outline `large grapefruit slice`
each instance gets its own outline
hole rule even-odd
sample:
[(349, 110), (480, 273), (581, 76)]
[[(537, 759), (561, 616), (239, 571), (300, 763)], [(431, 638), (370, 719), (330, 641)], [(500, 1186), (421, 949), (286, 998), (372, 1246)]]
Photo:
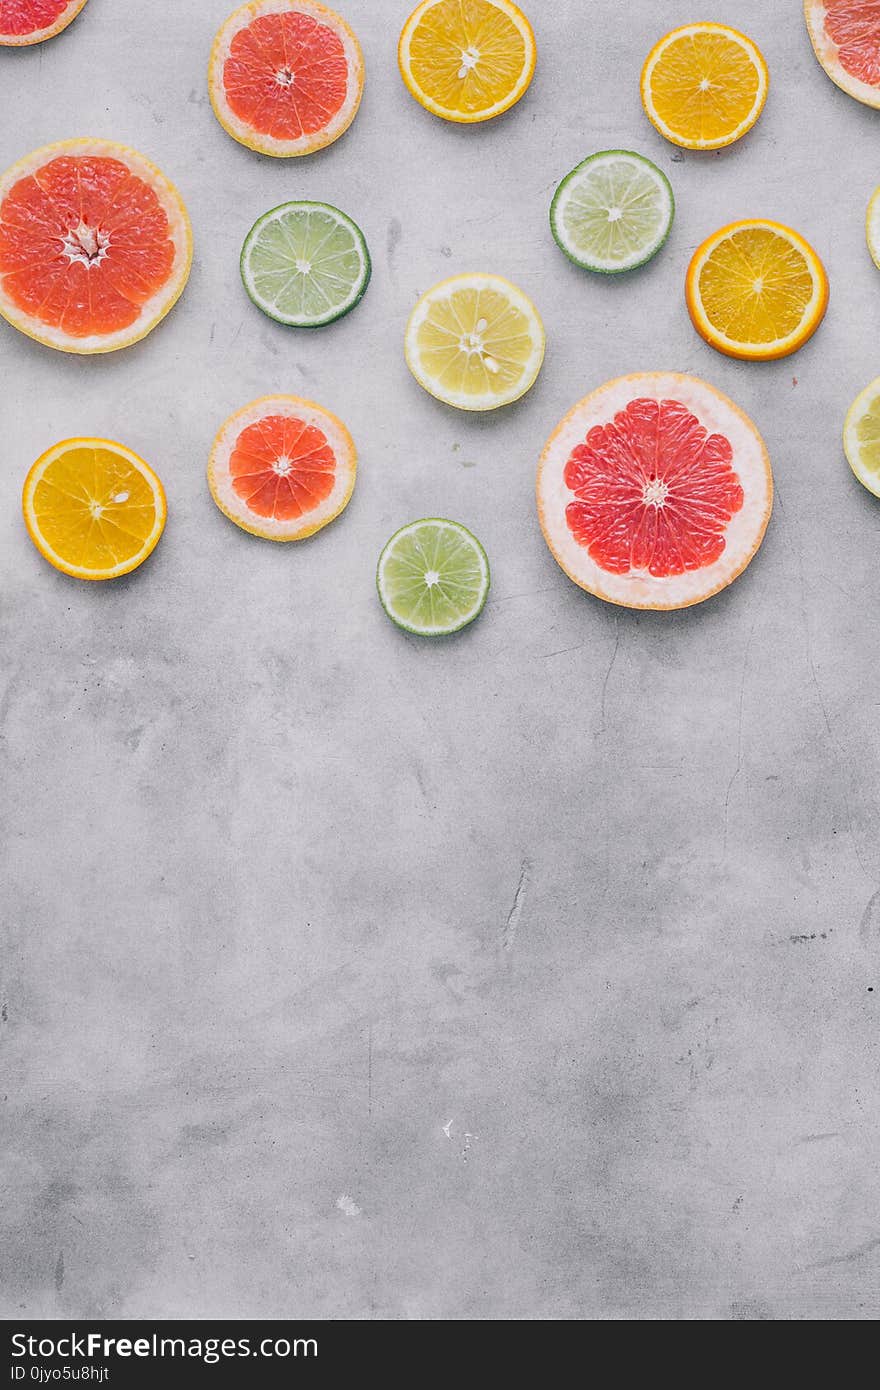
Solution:
[(363, 91), (364, 67), (359, 41), (345, 19), (314, 0), (254, 0), (235, 11), (217, 33), (209, 62), (209, 92), (214, 111), (223, 128), (237, 141), (261, 153), (281, 157), (305, 155), (327, 146), (342, 135), (355, 117)]
[(86, 0), (0, 0), (0, 46), (27, 46), (51, 38), (66, 28), (84, 7)]
[(765, 446), (753, 423), (725, 396), (699, 379), (676, 373), (644, 373), (611, 380), (578, 403), (560, 423), (543, 450), (537, 480), (538, 513), (545, 538), (559, 565), (577, 585), (610, 602), (634, 608), (677, 609), (700, 602), (732, 582), (750, 562), (764, 535), (772, 506), (772, 475)]
[(104, 140), (82, 139), (46, 146), (25, 157), (0, 177), (0, 314), (22, 332), (51, 347), (75, 353), (101, 353), (125, 347), (144, 337), (167, 314), (184, 288), (190, 270), (192, 242), (189, 219), (177, 189), (150, 163), (135, 150)]
[(833, 82), (855, 99), (872, 107), (880, 107), (880, 0), (804, 0), (805, 17), (814, 51), (819, 62)]
[(264, 538), (279, 541), (300, 540), (315, 533), (339, 515), (350, 500), (356, 477), (356, 451), (351, 435), (339, 419), (320, 406), (292, 395), (271, 395), (256, 400), (234, 414), (223, 425), (214, 442), (208, 466), (209, 488), (219, 509), (242, 529)]

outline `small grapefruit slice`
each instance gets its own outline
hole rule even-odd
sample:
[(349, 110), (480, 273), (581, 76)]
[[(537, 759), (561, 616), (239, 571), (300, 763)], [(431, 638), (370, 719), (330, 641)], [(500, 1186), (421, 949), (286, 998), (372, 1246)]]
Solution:
[(0, 0), (0, 46), (26, 46), (38, 43), (55, 36), (66, 28), (84, 7), (86, 0)]
[(676, 373), (644, 373), (611, 380), (578, 403), (563, 419), (546, 444), (539, 465), (537, 483), (538, 513), (545, 539), (558, 564), (577, 585), (608, 602), (634, 608), (679, 609), (702, 601), (731, 583), (749, 563), (763, 538), (772, 506), (772, 476), (766, 449), (754, 425), (729, 399), (700, 379)]
[(851, 97), (871, 107), (880, 108), (880, 0), (804, 0), (804, 11), (811, 42), (817, 59), (831, 80)]
[(147, 335), (169, 311), (185, 287), (193, 255), (190, 223), (180, 195), (163, 174), (136, 151), (109, 141), (82, 138), (46, 146), (25, 157), (0, 177), (0, 314), (22, 332), (53, 348), (80, 354), (108, 352), (128, 346)]
[(292, 395), (270, 395), (257, 399), (228, 418), (214, 441), (208, 467), (208, 483), (216, 505), (237, 525), (252, 534), (275, 541), (295, 541), (316, 533), (339, 515), (349, 502), (356, 478), (356, 451), (351, 435), (339, 419), (320, 406)]
[(286, 157), (310, 154), (337, 140), (352, 123), (360, 103), (364, 80), (363, 56), (356, 35), (342, 17), (314, 0), (254, 0), (236, 10), (219, 30), (212, 49), (209, 66), (209, 92), (215, 115), (228, 134), (245, 146), (267, 155)]

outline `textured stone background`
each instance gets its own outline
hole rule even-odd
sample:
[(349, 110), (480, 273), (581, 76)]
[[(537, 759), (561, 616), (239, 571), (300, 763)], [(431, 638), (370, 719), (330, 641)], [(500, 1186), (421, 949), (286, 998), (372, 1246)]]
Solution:
[[(92, 0), (66, 36), (32, 51), (0, 54), (1, 164), (48, 140), (93, 133), (135, 144), (176, 179), (193, 213), (197, 257), (188, 291), (167, 322), (138, 348), (100, 360), (66, 359), (1, 326), (4, 933), (0, 1022), (4, 1172), (0, 1278), (6, 1314), (151, 1317), (864, 1319), (880, 1312), (878, 1073), (880, 814), (878, 715), (880, 506), (852, 480), (839, 444), (844, 408), (879, 368), (880, 279), (863, 246), (863, 208), (880, 175), (877, 115), (838, 92), (813, 61), (798, 1), (723, 0), (708, 9), (758, 40), (772, 68), (770, 101), (756, 130), (728, 153), (681, 158), (642, 116), (637, 77), (650, 43), (693, 10), (666, 0), (531, 0), (541, 57), (532, 90), (514, 112), (482, 129), (454, 129), (420, 111), (398, 80), (395, 41), (411, 0), (344, 0), (365, 49), (369, 80), (360, 116), (343, 141), (309, 161), (266, 161), (233, 144), (214, 121), (204, 87), (208, 47), (232, 0)], [(567, 407), (608, 376), (651, 367), (694, 371), (735, 397), (767, 437), (779, 492), (762, 553), (734, 587), (700, 608), (670, 616), (615, 611), (573, 588), (546, 552), (533, 511), (533, 475), (541, 443)], [(255, 395), (279, 389), (314, 397), (346, 418), (362, 453), (358, 487), (345, 517), (313, 541), (287, 549), (246, 537), (215, 510), (203, 481), (207, 450), (221, 420)], [(54, 574), (29, 545), (17, 510), (25, 469), (48, 444), (79, 431), (119, 437), (155, 464), (170, 494), (168, 531), (150, 564), (130, 579), (93, 587)], [(826, 258), (833, 289), (828, 319), (804, 351), (775, 365), (737, 365), (704, 346), (688, 324), (681, 286), (692, 248), (723, 221), (763, 213), (798, 227)], [(481, 420), (447, 410), (418, 390), (401, 359), (402, 326), (417, 295), (440, 277), (473, 267), (506, 273), (535, 297), (550, 344), (540, 382), (519, 406)], [(239, 245), (256, 214), (295, 195), (337, 202), (365, 227), (376, 266), (366, 300), (350, 318), (311, 337), (275, 326), (248, 304), (237, 275)], [(589, 151), (636, 147), (668, 170), (679, 206), (671, 241), (653, 265), (615, 284), (576, 271), (553, 246), (546, 214), (554, 183)], [(375, 556), (397, 525), (432, 512), (460, 518), (483, 538), (493, 563), (493, 597), (479, 624), (448, 644), (409, 640), (386, 622), (373, 593)]]

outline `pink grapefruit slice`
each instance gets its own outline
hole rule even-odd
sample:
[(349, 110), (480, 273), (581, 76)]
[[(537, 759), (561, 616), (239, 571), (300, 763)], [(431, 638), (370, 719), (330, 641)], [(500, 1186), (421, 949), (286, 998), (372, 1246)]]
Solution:
[(880, 107), (880, 0), (804, 0), (804, 11), (812, 45), (818, 61), (833, 82), (855, 99), (869, 106)]
[(547, 544), (562, 569), (580, 587), (609, 602), (633, 608), (679, 609), (702, 601), (731, 583), (749, 563), (764, 536), (772, 505), (772, 476), (766, 448), (755, 426), (733, 402), (705, 382), (686, 375), (661, 372), (638, 374), (611, 380), (578, 403), (563, 419), (545, 446), (538, 469), (537, 496), (539, 518)]
[(208, 483), (215, 502), (223, 513), (245, 531), (272, 541), (301, 540), (323, 528), (343, 511), (351, 497), (356, 477), (356, 451), (351, 435), (339, 419), (322, 407), (292, 395), (269, 395), (256, 400), (229, 417), (214, 441), (208, 467)]
[(53, 348), (83, 354), (107, 352), (131, 345), (148, 334), (169, 311), (184, 289), (193, 256), (190, 224), (181, 196), (160, 171), (135, 150), (107, 141), (82, 138), (44, 147), (25, 157), (0, 177), (0, 314), (23, 333)]
[(35, 44), (51, 38), (66, 28), (84, 7), (86, 0), (0, 0), (0, 46), (25, 46)]
[(209, 92), (215, 115), (228, 134), (245, 146), (265, 154), (282, 157), (306, 155), (327, 146), (342, 135), (354, 119), (363, 91), (364, 67), (359, 41), (345, 19), (314, 0), (254, 0), (235, 11), (218, 31), (209, 62)]

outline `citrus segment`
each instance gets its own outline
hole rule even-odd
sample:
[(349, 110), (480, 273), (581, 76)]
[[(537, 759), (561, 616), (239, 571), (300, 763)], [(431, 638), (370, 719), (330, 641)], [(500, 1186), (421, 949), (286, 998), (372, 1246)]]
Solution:
[(243, 408), (227, 420), (216, 438), (209, 461), (208, 477), (211, 493), (218, 507), (241, 528), (264, 538), (280, 541), (298, 540), (312, 534), (333, 520), (347, 505), (355, 483), (356, 451), (346, 427), (334, 416), (320, 406), (293, 396), (266, 396)]
[(398, 46), (398, 60), (404, 82), (413, 97), (430, 112), (453, 122), (472, 123), (489, 119), (512, 107), (523, 95), (531, 82), (536, 62), (536, 44), (527, 16), (510, 0), (423, 0), (405, 23)]
[(552, 233), (559, 246), (577, 266), (602, 273), (619, 273), (643, 264), (657, 253), (668, 237), (674, 212), (674, 200), (668, 179), (652, 162), (633, 152), (617, 150), (597, 152), (582, 162), (560, 183), (552, 202), (550, 216)]
[(408, 524), (393, 535), (382, 551), (377, 568), (377, 584), (380, 600), (387, 614), (395, 624), (415, 634), (426, 636), (442, 636), (457, 632), (476, 618), (484, 606), (490, 585), (490, 571), (485, 551), (474, 535), (459, 523), (437, 518), (427, 518)]
[(27, 475), (23, 492), (23, 514), (31, 538), (42, 555), (56, 568), (72, 576), (92, 581), (116, 578), (137, 568), (155, 548), (164, 528), (166, 513), (165, 493), (155, 472), (137, 455), (118, 443), (98, 438), (74, 438), (55, 445), (38, 459)]
[(22, 160), (0, 177), (0, 314), (21, 331), (50, 346), (74, 353), (106, 352), (127, 346), (146, 335), (168, 312), (181, 293), (189, 273), (192, 252), (189, 220), (179, 194), (160, 172), (137, 152), (104, 140), (72, 140), (40, 149)]
[(607, 601), (637, 608), (675, 609), (700, 602), (731, 582), (749, 562), (763, 537), (772, 504), (772, 480), (766, 450), (754, 425), (725, 396), (695, 378), (672, 373), (647, 373), (612, 380), (573, 407), (544, 448), (538, 471), (537, 496), (539, 517), (548, 547), (573, 582)]
[(86, 0), (0, 0), (0, 46), (26, 46), (51, 38), (66, 28), (84, 7)]
[(844, 428), (844, 448), (847, 459), (856, 477), (874, 495), (880, 497), (880, 377), (873, 381), (858, 395), (847, 413)]
[(466, 274), (441, 282), (423, 295), (413, 310), (406, 330), (405, 351), (408, 367), (424, 389), (437, 398), (460, 409), (478, 411), (494, 409), (518, 399), (533, 385), (543, 361), (545, 338), (542, 323), (533, 304), (523, 292), (502, 277), (485, 274)]
[(357, 113), (363, 87), (363, 58), (357, 38), (344, 19), (315, 0), (254, 0), (235, 11), (217, 33), (209, 64), (209, 90), (214, 111), (224, 129), (240, 143), (263, 153), (282, 157), (304, 155), (325, 147), (344, 133)]
[(770, 221), (753, 220), (730, 224), (709, 237), (695, 252), (686, 274), (686, 300), (691, 318), (698, 332), (717, 350), (742, 359), (773, 359), (796, 352), (812, 335), (824, 316), (828, 300), (828, 280), (820, 259), (806, 241), (791, 229)]
[(747, 36), (727, 26), (711, 23), (683, 25), (664, 36), (649, 53), (641, 75), (641, 97), (646, 114), (663, 137), (684, 148), (709, 150), (727, 146), (747, 132), (757, 121), (766, 99), (769, 82), (768, 68), (758, 48)]
[(843, 90), (864, 104), (880, 108), (880, 0), (804, 0), (805, 15), (813, 48), (819, 62), (829, 77)]
[(351, 311), (364, 295), (372, 269), (364, 236), (350, 217), (329, 205), (316, 202), (290, 202), (270, 211), (257, 220), (245, 240), (240, 265), (244, 285), (253, 302), (269, 316), (287, 326), (316, 327), (331, 323)]

